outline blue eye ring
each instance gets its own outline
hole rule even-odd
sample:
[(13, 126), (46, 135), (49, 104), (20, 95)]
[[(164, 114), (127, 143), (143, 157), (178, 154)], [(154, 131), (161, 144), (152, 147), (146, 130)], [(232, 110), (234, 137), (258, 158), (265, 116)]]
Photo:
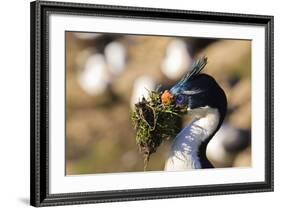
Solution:
[(184, 105), (186, 101), (186, 96), (185, 96), (181, 94), (179, 94), (176, 98), (176, 104), (179, 105)]

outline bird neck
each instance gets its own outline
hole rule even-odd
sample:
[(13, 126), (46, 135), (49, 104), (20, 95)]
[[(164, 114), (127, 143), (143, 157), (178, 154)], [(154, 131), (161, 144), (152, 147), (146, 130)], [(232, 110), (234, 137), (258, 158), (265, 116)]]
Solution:
[(194, 118), (191, 123), (182, 130), (176, 137), (173, 144), (169, 155), (165, 165), (165, 170), (171, 171), (193, 169), (198, 169), (210, 166), (211, 165), (206, 156), (206, 148), (207, 144), (210, 140), (219, 127), (220, 119), (220, 115), (218, 110), (214, 108), (207, 107), (205, 108), (201, 108), (192, 112)]

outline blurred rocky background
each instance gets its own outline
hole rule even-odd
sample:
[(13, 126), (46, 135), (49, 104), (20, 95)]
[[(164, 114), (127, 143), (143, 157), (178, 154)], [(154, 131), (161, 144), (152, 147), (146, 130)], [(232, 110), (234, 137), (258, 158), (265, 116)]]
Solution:
[[(66, 37), (66, 175), (118, 172), (143, 171), (143, 155), (138, 151), (135, 141), (135, 133), (130, 120), (130, 111), (136, 102), (143, 96), (147, 96), (147, 90), (154, 90), (160, 83), (163, 89), (169, 88), (187, 72), (194, 59), (204, 55), (208, 57), (208, 64), (204, 72), (214, 76), (226, 93), (228, 101), (228, 114), (222, 127), (209, 144), (207, 150), (207, 156), (215, 167), (246, 167), (251, 165), (251, 40), (234, 40), (195, 38), (188, 37), (184, 38), (173, 37), (126, 35), (67, 32)], [(147, 170), (163, 170), (165, 159), (172, 141), (167, 141), (160, 146), (157, 152), (151, 155)], [(183, 120), (183, 126), (188, 121), (188, 117)]]

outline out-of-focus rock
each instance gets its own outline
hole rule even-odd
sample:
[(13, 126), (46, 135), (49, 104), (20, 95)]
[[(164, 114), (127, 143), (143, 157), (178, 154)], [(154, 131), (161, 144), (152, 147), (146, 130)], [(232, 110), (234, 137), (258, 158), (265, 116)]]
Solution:
[[(134, 44), (132, 44), (128, 47), (128, 51), (130, 59), (130, 64), (137, 65), (135, 66), (139, 66), (143, 69), (141, 70), (147, 70), (146, 68), (152, 69), (159, 68), (161, 61), (165, 55), (165, 50), (168, 44), (172, 39), (168, 37), (150, 36), (139, 36), (135, 39)], [(146, 66), (148, 66), (144, 68), (140, 66)]]
[(73, 119), (68, 119), (66, 125), (66, 135), (67, 139), (66, 143), (67, 147), (67, 151), (66, 151), (68, 160), (69, 159), (75, 159), (80, 157), (84, 155), (87, 151), (89, 147), (89, 142), (90, 144), (92, 138), (91, 131), (89, 127), (89, 123), (85, 120), (83, 118), (77, 119), (77, 117), (73, 117)]
[(78, 41), (74, 34), (70, 32), (66, 32), (66, 67), (67, 75), (68, 75), (72, 74), (76, 72), (76, 68), (77, 66), (76, 62), (75, 62), (80, 53), (81, 49), (82, 51), (82, 47), (79, 43), (79, 39)]
[(127, 153), (126, 151), (120, 159), (120, 164), (124, 164), (122, 165), (127, 168), (131, 168), (132, 166), (136, 165), (136, 164), (138, 160), (137, 156), (138, 158), (138, 155), (134, 153), (136, 152), (134, 151), (127, 151)]
[(233, 127), (229, 126), (232, 129), (233, 133), (228, 133), (226, 132), (225, 136), (225, 140), (223, 141), (223, 145), (225, 150), (230, 153), (234, 153), (236, 154), (242, 151), (246, 148), (250, 146), (251, 142), (251, 136), (250, 131), (243, 129), (237, 129)]
[(75, 166), (74, 162), (75, 164), (74, 160), (67, 160), (66, 163), (66, 167), (65, 167), (67, 175), (68, 174), (75, 174), (76, 170), (75, 172), (75, 167), (73, 166)]
[(75, 32), (77, 33), (73, 33), (76, 37), (77, 38), (87, 40), (92, 40), (98, 37), (102, 36), (102, 34), (96, 33), (80, 32)]
[(233, 163), (233, 167), (247, 167), (251, 166), (251, 147), (250, 147), (246, 149), (239, 154), (238, 154)]
[(126, 101), (130, 102), (132, 93), (133, 86), (136, 79), (141, 76), (148, 76), (152, 78), (157, 83), (162, 83), (164, 76), (161, 72), (160, 68), (161, 62), (165, 54), (165, 50), (164, 50), (169, 42), (170, 38), (160, 37), (149, 37), (143, 36), (138, 38), (134, 43), (128, 47), (128, 59), (127, 70), (118, 77), (112, 84), (112, 89), (115, 94), (121, 97)]
[[(132, 138), (134, 133), (132, 127), (130, 123), (129, 111), (127, 107), (119, 104), (111, 107), (113, 108), (107, 109), (85, 109), (77, 110), (68, 117), (66, 127), (67, 136), (68, 152), (68, 158), (78, 158), (83, 156), (83, 152), (86, 153), (88, 148), (92, 148), (90, 145), (99, 140), (113, 140), (120, 143), (119, 139), (120, 140), (126, 139), (128, 137)], [(134, 139), (128, 143), (135, 145)], [(124, 141), (125, 144), (127, 142), (129, 141)], [(121, 128), (117, 128), (120, 126)]]
[(237, 83), (232, 89), (230, 95), (228, 99), (228, 107), (232, 108), (237, 107), (246, 103), (250, 101), (251, 99), (251, 81), (247, 79), (244, 79)]
[(198, 54), (199, 57), (204, 55), (208, 57), (208, 63), (204, 72), (214, 76), (217, 79), (227, 79), (232, 76), (245, 77), (249, 77), (251, 73), (251, 41), (241, 40), (222, 40), (214, 43)]
[(230, 124), (235, 127), (237, 128), (244, 129), (250, 129), (251, 127), (251, 102), (248, 102), (237, 109), (230, 115), (229, 120)]

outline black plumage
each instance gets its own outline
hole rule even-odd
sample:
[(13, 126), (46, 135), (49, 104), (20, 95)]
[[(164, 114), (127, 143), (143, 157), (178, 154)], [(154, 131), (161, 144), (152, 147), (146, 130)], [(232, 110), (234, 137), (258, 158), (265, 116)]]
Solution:
[(214, 78), (209, 75), (205, 74), (199, 74), (203, 69), (207, 63), (207, 58), (203, 57), (193, 65), (191, 71), (173, 87), (170, 89), (170, 93), (173, 95), (176, 105), (185, 106), (190, 110), (195, 109), (207, 107), (213, 108), (219, 110), (219, 122), (217, 127), (209, 137), (200, 145), (199, 150), (199, 156), (202, 168), (208, 168), (212, 167), (206, 156), (206, 149), (207, 145), (211, 139), (220, 127), (225, 117), (227, 108), (227, 101), (226, 96), (223, 89), (219, 85)]

